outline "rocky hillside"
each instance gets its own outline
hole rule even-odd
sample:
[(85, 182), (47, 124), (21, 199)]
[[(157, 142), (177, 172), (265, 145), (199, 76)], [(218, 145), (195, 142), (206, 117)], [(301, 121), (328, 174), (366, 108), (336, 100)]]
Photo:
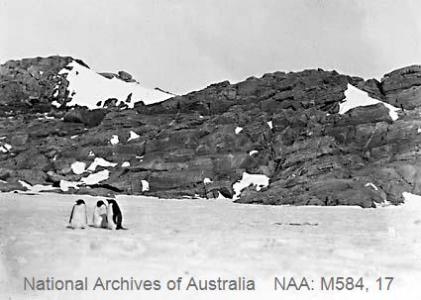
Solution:
[[(79, 94), (73, 90), (71, 76), (76, 76), (75, 64), (87, 69), (86, 63), (67, 57), (49, 57), (6, 62), (0, 69), (0, 190), (7, 191), (18, 189), (54, 189), (59, 192), (108, 195), (116, 193), (152, 195), (162, 197), (226, 197), (242, 203), (314, 205), (359, 205), (364, 207), (403, 202), (402, 191), (421, 193), (421, 160), (418, 156), (421, 139), (421, 66), (413, 66), (400, 69), (387, 74), (379, 81), (347, 76), (334, 71), (310, 70), (294, 73), (275, 72), (258, 78), (252, 77), (240, 83), (221, 82), (183, 96), (176, 96), (164, 101), (159, 99), (172, 96), (142, 92), (143, 97), (133, 97), (134, 93), (119, 93), (117, 97), (106, 98), (102, 92), (94, 98), (74, 100)], [(101, 73), (104, 80), (118, 80), (127, 84), (139, 84), (128, 74), (121, 72), (119, 74)], [(95, 102), (100, 109), (92, 109)]]

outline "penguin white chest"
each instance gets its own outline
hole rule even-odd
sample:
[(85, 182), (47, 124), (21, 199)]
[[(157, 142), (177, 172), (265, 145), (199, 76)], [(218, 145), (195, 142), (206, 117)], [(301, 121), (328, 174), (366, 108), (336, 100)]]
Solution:
[(99, 228), (107, 228), (107, 210), (105, 205), (100, 206), (102, 207), (95, 207), (93, 215), (93, 226)]
[(86, 206), (84, 205), (74, 205), (72, 216), (70, 223), (71, 227), (74, 228), (83, 228), (87, 227), (87, 221), (86, 210)]
[(107, 213), (108, 225), (107, 224), (108, 229), (114, 230), (116, 229), (116, 225), (113, 219), (113, 205), (112, 203), (108, 205), (107, 209)]

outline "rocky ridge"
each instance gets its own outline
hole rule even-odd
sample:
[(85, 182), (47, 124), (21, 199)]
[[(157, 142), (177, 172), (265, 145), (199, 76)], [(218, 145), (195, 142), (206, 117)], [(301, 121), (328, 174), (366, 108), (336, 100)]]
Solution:
[[(0, 69), (0, 191), (24, 190), (26, 185), (50, 185), (59, 192), (84, 193), (106, 195), (118, 193), (150, 195), (169, 198), (196, 197), (234, 197), (241, 203), (316, 205), (358, 205), (364, 207), (372, 207), (389, 203), (397, 204), (403, 201), (402, 192), (420, 193), (421, 185), (419, 146), (421, 139), (421, 66), (406, 67), (387, 74), (379, 81), (375, 79), (366, 80), (320, 69), (286, 73), (280, 72), (266, 74), (259, 78), (252, 77), (235, 84), (224, 82), (213, 84), (204, 89), (149, 105), (139, 102), (135, 103), (133, 109), (125, 109), (111, 104), (104, 108), (93, 110), (65, 105), (71, 98), (66, 77), (59, 72), (74, 60), (69, 57), (49, 57), (6, 62)], [(392, 119), (388, 108), (380, 102), (374, 105), (356, 107), (344, 113), (339, 113), (351, 85), (371, 97), (398, 108), (398, 120)], [(243, 177), (244, 173), (265, 175), (269, 180), (269, 186), (248, 186), (239, 193), (232, 186)], [(107, 171), (107, 178), (90, 184), (87, 177)], [(95, 159), (103, 159), (113, 165), (91, 167)], [(75, 162), (84, 166), (80, 171), (75, 172)], [(63, 189), (65, 183), (72, 187)]]

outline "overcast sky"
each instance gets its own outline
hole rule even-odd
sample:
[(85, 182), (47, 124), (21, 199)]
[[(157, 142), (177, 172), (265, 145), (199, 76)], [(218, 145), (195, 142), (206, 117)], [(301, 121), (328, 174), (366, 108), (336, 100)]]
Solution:
[(421, 1), (415, 0), (286, 0), (89, 0), (0, 0), (0, 62), (10, 59), (58, 54), (81, 58), (95, 71), (111, 71), (126, 70), (147, 87), (157, 86), (178, 93), (183, 93), (204, 87), (211, 83), (227, 79), (233, 82), (242, 80), (252, 75), (259, 76), (267, 72), (279, 70), (287, 71), (319, 67), (368, 78), (376, 77), (401, 66), (412, 64), (421, 64)]

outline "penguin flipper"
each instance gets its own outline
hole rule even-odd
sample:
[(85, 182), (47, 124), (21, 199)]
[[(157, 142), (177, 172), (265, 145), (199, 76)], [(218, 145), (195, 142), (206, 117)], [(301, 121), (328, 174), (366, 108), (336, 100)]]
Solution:
[(72, 220), (73, 219), (73, 215), (75, 207), (74, 205), (73, 205), (70, 217), (69, 222), (70, 224)]

